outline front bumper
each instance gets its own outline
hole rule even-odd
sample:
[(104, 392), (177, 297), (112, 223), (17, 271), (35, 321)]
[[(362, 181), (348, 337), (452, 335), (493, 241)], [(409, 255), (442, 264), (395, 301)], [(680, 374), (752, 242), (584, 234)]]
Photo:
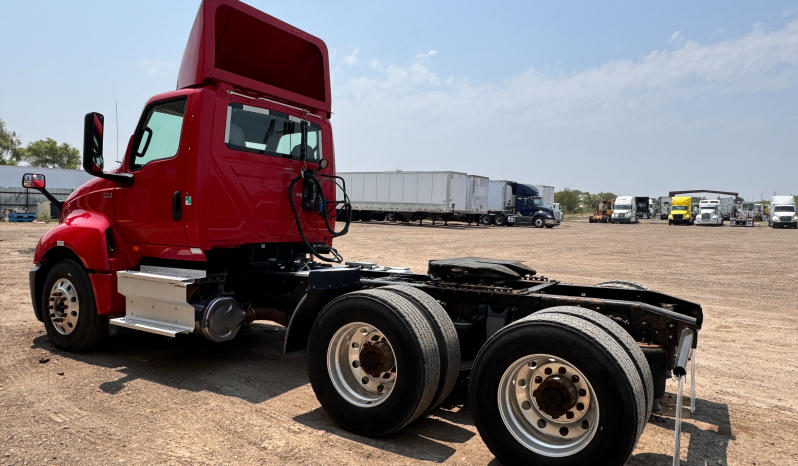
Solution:
[(798, 221), (786, 222), (779, 222), (773, 221), (772, 224), (773, 227), (781, 227), (794, 228), (798, 225)]
[(697, 225), (721, 225), (721, 219), (717, 218), (705, 220), (698, 218), (696, 218), (695, 223)]
[(40, 307), (37, 301), (36, 284), (36, 277), (37, 273), (41, 267), (41, 264), (36, 264), (29, 272), (29, 285), (30, 289), (31, 301), (33, 308), (34, 313), (36, 318), (41, 322), (43, 321), (43, 318)]

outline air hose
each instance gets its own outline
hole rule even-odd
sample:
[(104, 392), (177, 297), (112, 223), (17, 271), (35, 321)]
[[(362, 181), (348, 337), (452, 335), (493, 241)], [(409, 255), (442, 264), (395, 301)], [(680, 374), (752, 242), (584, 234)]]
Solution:
[[(304, 183), (312, 183), (315, 187), (318, 197), (319, 204), (317, 213), (323, 218), (326, 228), (332, 238), (345, 235), (348, 231), (351, 219), (351, 204), (345, 190), (345, 185), (340, 177), (331, 175), (318, 175), (325, 179), (329, 179), (337, 186), (341, 188), (344, 197), (344, 201), (334, 201), (335, 206), (331, 209), (324, 193), (321, 183), (317, 177), (309, 171), (303, 171), (303, 173), (296, 177), (291, 183), (288, 190), (289, 201), (297, 226), (298, 232), (304, 243), (311, 253), (319, 259), (326, 262), (339, 263), (343, 262), (343, 258), (338, 253), (336, 249), (330, 246), (330, 252), (334, 257), (326, 257), (319, 253), (308, 240), (305, 235), (296, 205), (294, 203), (293, 191), (296, 184), (299, 180), (304, 180)], [(340, 231), (336, 233), (330, 224), (330, 217), (332, 210), (336, 208), (338, 204), (343, 204), (344, 207), (345, 227)], [(338, 184), (335, 180), (336, 178), (341, 180), (343, 184)]]

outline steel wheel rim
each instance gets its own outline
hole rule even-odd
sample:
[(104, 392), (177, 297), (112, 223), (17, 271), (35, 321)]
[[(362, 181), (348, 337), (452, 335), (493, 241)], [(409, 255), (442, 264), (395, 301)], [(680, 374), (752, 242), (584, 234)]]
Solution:
[(48, 313), (53, 326), (58, 333), (66, 336), (75, 330), (79, 318), (80, 304), (76, 288), (69, 279), (63, 278), (57, 280), (52, 287), (49, 296)]
[[(593, 390), (587, 378), (573, 365), (559, 357), (541, 354), (536, 354), (521, 358), (509, 366), (500, 380), (498, 391), (498, 405), (503, 422), (514, 438), (527, 448), (541, 455), (552, 457), (561, 457), (573, 455), (588, 445), (596, 433), (599, 417), (599, 406)], [(533, 393), (544, 382), (554, 374), (569, 379), (578, 392), (578, 402), (584, 406), (582, 410), (577, 409), (576, 404), (567, 411), (574, 414), (570, 420), (564, 415), (555, 418), (543, 411)], [(565, 368), (565, 373), (560, 373), (560, 368)], [(551, 369), (551, 373), (547, 374), (546, 369)], [(573, 383), (574, 375), (578, 381)]]
[[(394, 389), (398, 372), (395, 360), (386, 358), (386, 363), (392, 366), (383, 372), (384, 367), (370, 368), (369, 374), (361, 361), (366, 357), (365, 353), (378, 344), (383, 348), (380, 354), (387, 354), (387, 350), (393, 355), (393, 349), (387, 339), (381, 331), (372, 325), (360, 322), (355, 322), (343, 326), (335, 333), (330, 342), (327, 354), (327, 362), (328, 372), (334, 387), (342, 397), (355, 406), (367, 408), (378, 406), (388, 398)], [(375, 370), (379, 370), (380, 374), (375, 375)]]

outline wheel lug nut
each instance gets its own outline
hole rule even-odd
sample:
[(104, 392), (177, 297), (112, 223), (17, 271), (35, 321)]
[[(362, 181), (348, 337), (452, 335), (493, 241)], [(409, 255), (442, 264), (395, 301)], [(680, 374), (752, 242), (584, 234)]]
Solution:
[(559, 433), (563, 436), (567, 436), (569, 432), (568, 428), (566, 427), (561, 427), (559, 431)]
[[(578, 402), (576, 406), (577, 410), (582, 411), (584, 410), (584, 404), (580, 402), (579, 404)], [(570, 412), (569, 413), (570, 415)]]
[(586, 390), (584, 389), (579, 389), (578, 393), (580, 397), (581, 396), (586, 396)]
[(546, 375), (550, 375), (552, 373), (552, 369), (547, 367), (544, 371), (544, 372)]
[(579, 377), (577, 375), (573, 375), (572, 377), (572, 381), (575, 383), (578, 383), (579, 381)]
[(560, 375), (564, 375), (566, 373), (566, 369), (564, 367), (560, 367), (558, 370), (558, 372)]
[(536, 377), (535, 378), (535, 383), (538, 384), (542, 383), (542, 377), (538, 376)]
[(570, 411), (566, 413), (566, 418), (569, 419), (573, 419), (574, 417), (574, 413)]
[(369, 382), (369, 378), (364, 376), (361, 380), (362, 383), (364, 384), (368, 384)]

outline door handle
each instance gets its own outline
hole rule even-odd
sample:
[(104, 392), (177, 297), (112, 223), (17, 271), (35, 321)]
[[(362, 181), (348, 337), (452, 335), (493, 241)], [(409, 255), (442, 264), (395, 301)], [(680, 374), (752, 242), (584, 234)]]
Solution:
[(180, 191), (175, 191), (173, 196), (172, 209), (172, 214), (173, 220), (177, 222), (182, 220), (182, 195)]

